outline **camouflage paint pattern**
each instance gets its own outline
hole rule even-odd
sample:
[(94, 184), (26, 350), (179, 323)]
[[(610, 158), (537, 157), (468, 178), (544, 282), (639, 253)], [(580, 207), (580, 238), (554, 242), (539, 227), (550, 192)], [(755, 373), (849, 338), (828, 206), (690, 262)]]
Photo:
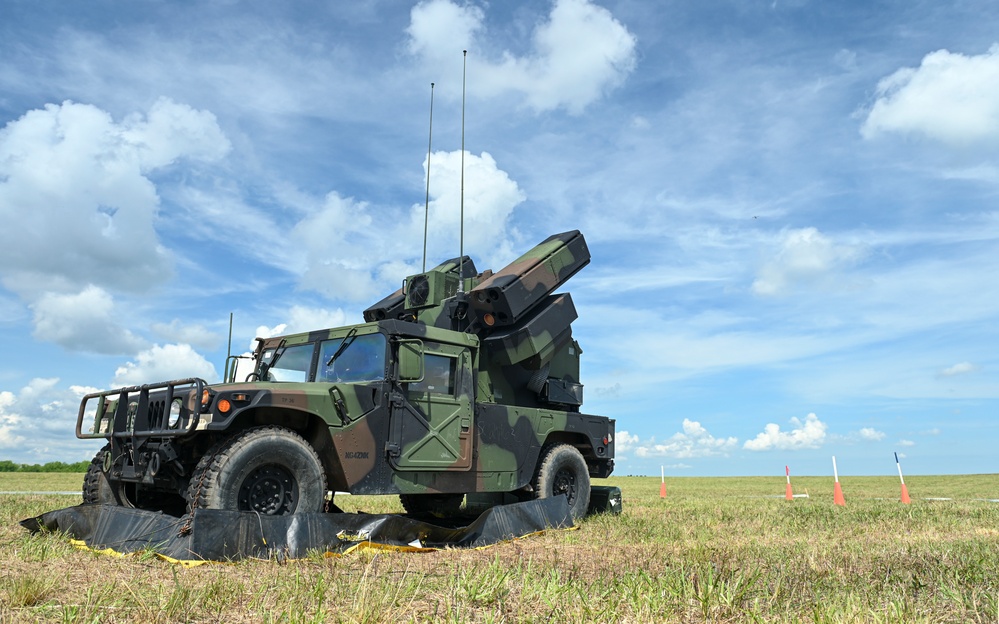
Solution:
[[(77, 437), (105, 437), (113, 442), (105, 464), (109, 481), (136, 483), (152, 492), (186, 493), (193, 467), (219, 441), (253, 426), (280, 425), (297, 431), (318, 451), (331, 490), (363, 494), (505, 492), (529, 489), (543, 447), (555, 443), (568, 443), (580, 450), (593, 477), (607, 477), (614, 468), (614, 420), (580, 413), (579, 347), (570, 330), (577, 313), (569, 294), (550, 294), (590, 260), (583, 235), (574, 231), (552, 236), (497, 273), (478, 273), (468, 257), (448, 260), (424, 274), (408, 277), (403, 287), (364, 311), (364, 324), (269, 338), (258, 342), (256, 372), (246, 381), (209, 385), (197, 378), (91, 394), (82, 401), (77, 426)], [(326, 378), (337, 363), (356, 355), (357, 345), (384, 345), (377, 375), (363, 381), (343, 382)], [(300, 359), (302, 379), (292, 381), (269, 381), (282, 357)], [(403, 343), (420, 358), (422, 377), (404, 379), (400, 363)], [(348, 342), (334, 362), (328, 352)], [(171, 416), (170, 403), (176, 401), (179, 409)]]

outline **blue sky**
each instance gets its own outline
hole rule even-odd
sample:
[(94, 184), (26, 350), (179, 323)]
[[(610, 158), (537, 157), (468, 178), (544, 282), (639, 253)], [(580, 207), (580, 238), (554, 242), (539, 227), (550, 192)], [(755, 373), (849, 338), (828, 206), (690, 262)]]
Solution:
[(255, 337), (361, 321), (361, 311), (421, 268), (430, 82), (435, 82), (429, 263), (458, 254), (462, 49), (467, 49), (465, 248), (479, 269), (498, 268), (552, 233), (579, 228), (591, 247), (592, 263), (568, 284), (581, 315), (573, 330), (583, 349), (584, 410), (618, 419), (618, 474), (741, 475), (829, 474), (834, 454), (841, 474), (892, 474), (897, 450), (907, 474), (996, 473), (999, 319), (999, 6), (995, 2), (621, 1), (491, 2), (213, 2), (48, 3), (0, 0), (0, 339), (0, 458), (23, 462), (87, 460), (97, 448), (72, 436), (79, 396), (93, 389), (190, 376), (218, 380), (225, 359), (229, 313), (234, 313), (233, 350), (246, 351)]

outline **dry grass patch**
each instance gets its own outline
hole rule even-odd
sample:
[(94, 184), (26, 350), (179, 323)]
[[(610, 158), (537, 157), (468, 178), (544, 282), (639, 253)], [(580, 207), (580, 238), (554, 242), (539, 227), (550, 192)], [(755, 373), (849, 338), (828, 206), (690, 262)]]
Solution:
[[(63, 497), (0, 497), (0, 622), (122, 622), (523, 622), (650, 622), (997, 622), (999, 504), (978, 500), (999, 489), (999, 476), (910, 477), (911, 506), (898, 503), (898, 482), (887, 478), (843, 478), (847, 508), (833, 506), (831, 479), (803, 478), (794, 481), (797, 492), (808, 488), (811, 498), (784, 502), (781, 478), (671, 479), (666, 500), (660, 499), (658, 478), (611, 478), (625, 493), (625, 514), (587, 518), (579, 530), (548, 532), (481, 550), (445, 550), (422, 554), (362, 551), (342, 558), (315, 553), (300, 562), (252, 561), (183, 568), (160, 561), (149, 552), (121, 559), (75, 549), (59, 536), (30, 536), (16, 521), (76, 502)], [(337, 504), (374, 513), (402, 511), (394, 497), (346, 497)], [(76, 484), (48, 486), (55, 490), (78, 488), (82, 475), (68, 475)], [(956, 500), (930, 502), (922, 498), (945, 496)]]

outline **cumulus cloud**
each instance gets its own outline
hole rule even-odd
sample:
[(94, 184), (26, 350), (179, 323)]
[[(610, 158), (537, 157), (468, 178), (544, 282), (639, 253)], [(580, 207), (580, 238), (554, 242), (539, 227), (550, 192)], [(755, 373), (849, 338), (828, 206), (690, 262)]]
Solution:
[(900, 439), (898, 443), (899, 446), (908, 447), (916, 446), (914, 441), (906, 439)]
[(3, 285), (31, 300), (44, 291), (73, 291), (78, 283), (92, 283), (105, 288), (140, 290), (168, 275), (170, 266), (153, 227), (160, 199), (147, 174), (183, 158), (205, 161), (218, 160), (230, 149), (212, 114), (160, 98), (145, 115), (135, 113), (116, 123), (108, 113), (94, 106), (67, 101), (31, 111), (0, 129), (0, 217), (7, 226), (0, 228), (0, 268)]
[[(609, 11), (586, 0), (556, 0), (546, 21), (536, 25), (533, 31), (530, 51), (521, 57), (506, 51), (498, 62), (477, 61), (477, 88), (480, 95), (488, 97), (508, 92), (520, 92), (528, 106), (540, 112), (563, 107), (572, 113), (578, 113), (604, 93), (619, 85), (636, 65), (636, 38)], [(429, 0), (416, 5), (411, 12), (411, 22), (408, 28), (410, 52), (428, 62), (440, 63), (454, 55), (459, 42), (466, 50), (483, 30), (484, 12), (477, 7), (460, 6), (449, 0)]]
[(347, 322), (346, 315), (340, 307), (334, 310), (297, 305), (293, 305), (289, 311), (287, 330), (291, 332), (298, 332), (342, 326)]
[(168, 344), (163, 346), (155, 345), (149, 349), (141, 352), (135, 357), (135, 361), (129, 361), (116, 369), (112, 386), (130, 386), (161, 381), (191, 377), (199, 377), (209, 382), (217, 381), (219, 377), (214, 366), (187, 344)]
[(918, 68), (903, 68), (882, 79), (877, 86), (877, 98), (861, 128), (862, 135), (869, 139), (882, 134), (894, 133), (921, 135), (949, 145), (967, 145), (975, 143), (995, 143), (999, 138), (999, 44), (995, 44), (986, 53), (979, 55), (966, 55), (939, 50), (926, 55)]
[(630, 434), (628, 431), (621, 430), (623, 431), (616, 432), (616, 437), (614, 442), (615, 446), (615, 451), (618, 453), (629, 453), (639, 442), (639, 436)]
[(30, 463), (52, 461), (77, 461), (90, 457), (95, 450), (94, 445), (77, 440), (73, 434), (80, 400), (84, 394), (95, 392), (94, 388), (74, 386), (65, 389), (58, 386), (59, 378), (35, 378), (17, 392), (5, 391), (0, 392), (0, 447), (4, 452), (4, 457), (20, 463)]
[(950, 377), (968, 374), (979, 370), (979, 366), (969, 362), (962, 362), (943, 369), (939, 371), (938, 376), (943, 377)]
[(814, 413), (809, 413), (803, 421), (794, 417), (790, 421), (794, 428), (788, 431), (781, 431), (779, 424), (770, 423), (765, 426), (764, 431), (758, 434), (755, 438), (744, 443), (743, 448), (754, 451), (783, 450), (793, 450), (819, 448), (825, 440), (827, 427)]
[[(488, 255), (496, 256), (511, 252), (507, 225), (515, 208), (526, 199), (526, 195), (487, 151), (477, 155), (466, 152), (464, 159), (464, 221), (465, 249), (488, 250)], [(460, 151), (437, 152), (432, 155), (429, 214), (429, 221), (433, 226), (433, 239), (428, 249), (443, 258), (458, 256), (461, 211), (461, 189), (462, 155)], [(425, 216), (425, 205), (419, 204), (411, 207), (410, 231), (421, 231)], [(427, 164), (425, 159), (424, 172)]]
[(652, 457), (663, 456), (680, 459), (725, 455), (737, 446), (738, 442), (736, 437), (718, 438), (714, 437), (698, 422), (684, 419), (682, 425), (683, 431), (675, 434), (663, 443), (657, 443), (653, 440), (639, 444), (637, 438), (629, 441), (635, 445), (635, 455), (639, 457)]
[(4, 449), (18, 447), (26, 438), (18, 432), (23, 430), (19, 427), (22, 418), (15, 408), (16, 398), (14, 394), (8, 391), (0, 392), (0, 448)]
[(410, 53), (438, 63), (445, 61), (454, 56), (455, 50), (468, 49), (474, 37), (481, 29), (485, 15), (481, 8), (471, 5), (462, 6), (447, 0), (430, 0), (418, 3), (411, 11), (410, 23), (406, 30), (409, 37), (408, 48)]
[(775, 256), (761, 267), (757, 278), (752, 285), (752, 290), (759, 295), (769, 296), (782, 294), (801, 284), (823, 279), (831, 273), (856, 261), (863, 255), (858, 245), (838, 244), (824, 235), (813, 227), (800, 229), (791, 229), (784, 231)]
[[(399, 257), (415, 259), (422, 251), (421, 237), (426, 211), (424, 204), (413, 205), (407, 217), (377, 228), (372, 224), (385, 222), (386, 217), (368, 203), (344, 197), (334, 192), (328, 195), (323, 203), (300, 220), (291, 231), (291, 238), (304, 258), (304, 269), (299, 283), (301, 288), (316, 291), (337, 300), (370, 303), (386, 295), (385, 284), (399, 284), (404, 276), (420, 271), (420, 264), (403, 261)], [(478, 259), (509, 258), (512, 253), (508, 223), (513, 210), (526, 198), (518, 186), (487, 152), (477, 155), (465, 152), (464, 230), (466, 255), (475, 252)], [(432, 156), (430, 218), (433, 228), (428, 245), (429, 266), (436, 264), (435, 258), (444, 259), (458, 256), (461, 209), (461, 152), (436, 152)]]
[[(256, 338), (266, 339), (275, 336), (279, 336), (286, 333), (287, 323), (282, 323), (273, 327), (263, 326), (258, 326), (255, 334)], [(256, 347), (256, 340), (254, 339), (250, 344), (250, 350), (253, 351)]]
[(169, 323), (153, 323), (151, 327), (152, 331), (166, 342), (182, 343), (209, 350), (217, 348), (221, 342), (222, 338), (219, 334), (208, 329), (202, 325), (188, 323), (178, 319), (174, 319)]
[(35, 328), (33, 335), (37, 339), (56, 343), (71, 350), (110, 354), (132, 353), (145, 347), (147, 343), (123, 327), (117, 318), (113, 299), (109, 293), (94, 285), (89, 285), (81, 292), (74, 294), (45, 293), (31, 306)]
[(861, 428), (858, 433), (861, 438), (865, 440), (874, 441), (879, 441), (885, 438), (885, 433), (877, 430), (873, 428)]
[(371, 278), (372, 270), (385, 260), (382, 253), (386, 246), (384, 232), (371, 226), (372, 218), (366, 203), (343, 197), (334, 192), (329, 194), (320, 209), (302, 219), (291, 232), (292, 239), (302, 246), (306, 259), (306, 268), (300, 279), (301, 287), (319, 292), (335, 299), (354, 301), (373, 300), (381, 291)]

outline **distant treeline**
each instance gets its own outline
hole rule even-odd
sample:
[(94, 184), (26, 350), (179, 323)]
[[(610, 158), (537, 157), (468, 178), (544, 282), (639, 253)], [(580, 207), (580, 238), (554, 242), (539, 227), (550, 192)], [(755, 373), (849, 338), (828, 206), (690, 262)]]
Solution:
[(8, 460), (0, 460), (0, 472), (50, 472), (69, 473), (86, 472), (90, 463), (89, 461), (83, 461), (75, 463), (54, 462), (50, 462), (43, 464), (18, 464)]

